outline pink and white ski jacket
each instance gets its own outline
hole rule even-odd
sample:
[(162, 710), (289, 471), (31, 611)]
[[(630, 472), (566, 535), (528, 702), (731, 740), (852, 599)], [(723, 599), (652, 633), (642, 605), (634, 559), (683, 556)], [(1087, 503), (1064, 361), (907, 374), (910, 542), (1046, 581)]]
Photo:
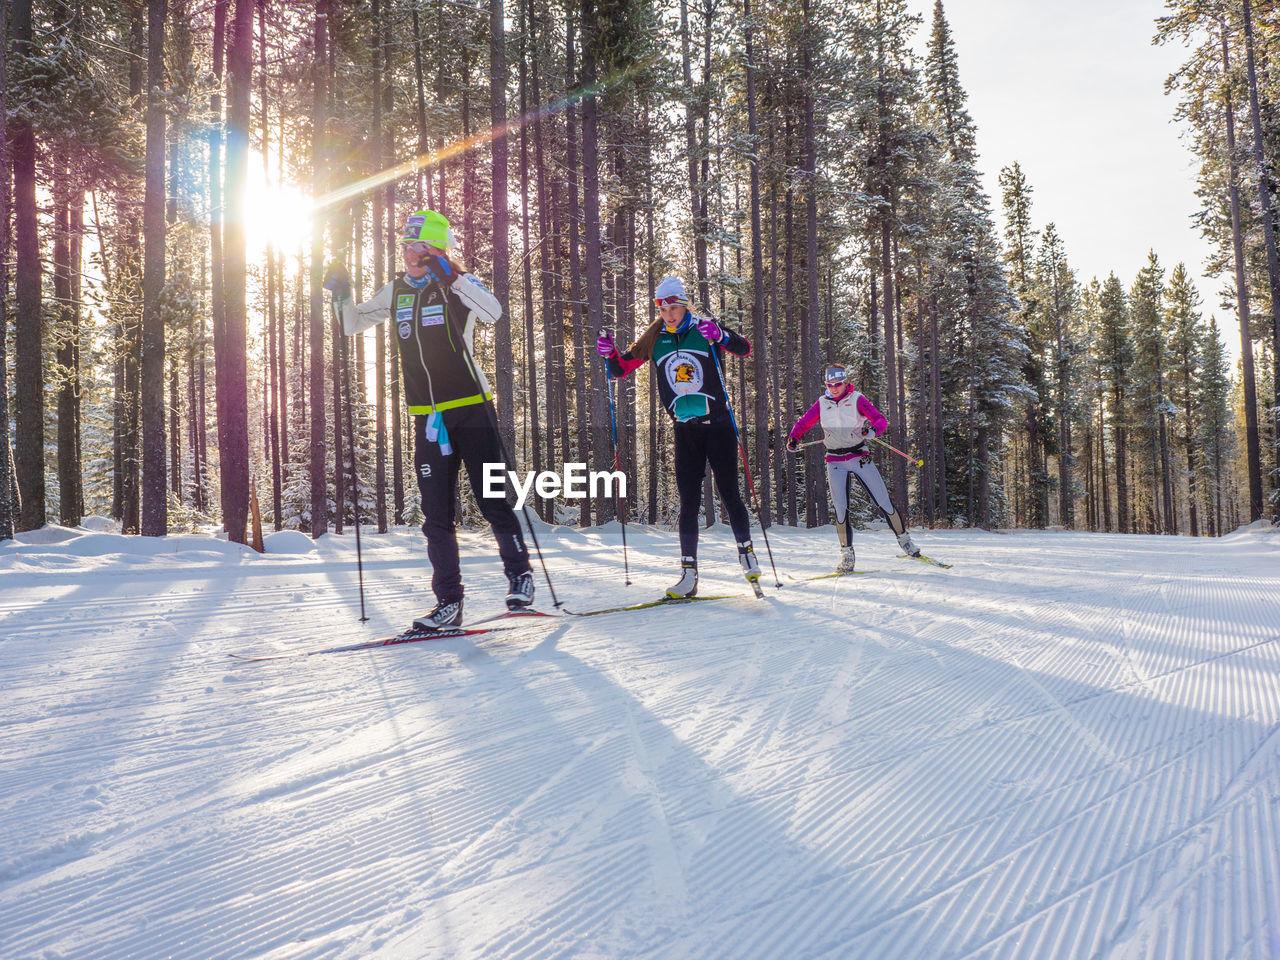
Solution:
[(877, 437), (886, 430), (888, 425), (885, 417), (867, 398), (857, 391), (849, 389), (837, 400), (825, 392), (800, 418), (790, 432), (789, 439), (798, 439), (820, 422), (824, 432), (824, 441), (828, 450), (825, 462), (837, 462), (870, 455), (865, 448), (855, 452), (849, 449), (864, 444), (863, 431), (868, 425)]

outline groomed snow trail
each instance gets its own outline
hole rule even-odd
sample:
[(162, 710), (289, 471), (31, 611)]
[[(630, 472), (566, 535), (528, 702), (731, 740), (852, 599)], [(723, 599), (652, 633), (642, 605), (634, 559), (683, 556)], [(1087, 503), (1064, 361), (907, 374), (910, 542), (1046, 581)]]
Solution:
[[(768, 595), (629, 614), (535, 622), (514, 632), (319, 657), (238, 665), (227, 654), (303, 651), (392, 634), (430, 606), (425, 548), (416, 532), (363, 537), (370, 624), (359, 625), (353, 538), (276, 536), (263, 557), (205, 537), (157, 540), (50, 530), (0, 552), (0, 958), (928, 958), (1280, 958), (1280, 534), (1250, 529), (1219, 540), (1042, 533), (920, 532), (919, 543), (953, 570), (896, 559), (896, 544), (884, 530), (857, 535), (859, 566), (874, 575), (774, 587), (761, 542)], [(623, 587), (617, 530), (540, 532), (560, 597), (576, 610), (654, 599), (676, 574), (674, 534), (629, 528), (633, 587)], [(826, 572), (834, 561), (834, 533), (775, 529), (769, 534), (780, 571), (798, 576)], [(504, 584), (490, 538), (463, 534), (470, 618), (496, 611)], [(703, 593), (745, 593), (728, 533), (717, 527), (702, 546)]]

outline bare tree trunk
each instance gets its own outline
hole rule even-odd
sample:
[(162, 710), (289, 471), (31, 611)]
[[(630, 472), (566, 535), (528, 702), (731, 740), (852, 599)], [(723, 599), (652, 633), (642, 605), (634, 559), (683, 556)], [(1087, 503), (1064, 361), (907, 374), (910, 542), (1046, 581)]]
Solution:
[[(310, 251), (309, 306), (310, 370), (309, 379), (310, 421), (310, 475), (311, 509), (310, 532), (314, 539), (328, 531), (324, 382), (325, 362), (325, 327), (322, 285), (324, 270), (324, 213), (319, 211), (313, 220)], [(329, 0), (316, 0), (313, 59), (310, 67), (313, 92), (312, 114), (313, 148), (313, 196), (318, 197), (325, 193), (327, 156), (327, 37)]]
[[(229, 0), (214, 0), (214, 27), (212, 45), (212, 60), (215, 80), (210, 98), (209, 163), (208, 172), (210, 204), (210, 301), (215, 372), (214, 403), (218, 436), (222, 437), (230, 429), (227, 420), (230, 407), (227, 384), (223, 246), (224, 199), (223, 194), (222, 150), (224, 137), (222, 91), (224, 58), (226, 50), (226, 22)], [(227, 459), (219, 456), (219, 479), (220, 511), (225, 527), (228, 510), (227, 498), (230, 488)]]
[(751, 231), (752, 321), (755, 386), (755, 450), (756, 474), (759, 483), (758, 502), (761, 513), (760, 521), (764, 527), (770, 526), (769, 475), (770, 436), (769, 426), (768, 389), (769, 355), (764, 304), (764, 276), (760, 203), (759, 157), (761, 145), (756, 113), (756, 99), (751, 0), (743, 0), (745, 43), (745, 64), (749, 146), (749, 198)]
[[(1233, 105), (1229, 85), (1224, 88), (1224, 107), (1228, 161), (1228, 184), (1231, 215), (1237, 304), (1241, 341), (1241, 374), (1246, 426), (1246, 456), (1249, 481), (1249, 506), (1251, 522), (1261, 518), (1263, 506), (1260, 450), (1257, 419), (1257, 404), (1252, 342), (1250, 335), (1249, 291), (1246, 278), (1240, 214), (1239, 185)], [(1224, 76), (1230, 76), (1230, 62), (1225, 19), (1221, 24), (1221, 44)]]
[(80, 381), (79, 358), (80, 342), (78, 289), (73, 295), (73, 275), (78, 277), (79, 265), (73, 258), (73, 245), (78, 256), (79, 246), (74, 240), (71, 221), (73, 200), (83, 210), (83, 189), (71, 184), (71, 170), (65, 162), (59, 160), (53, 188), (54, 226), (53, 260), (54, 274), (54, 295), (59, 321), (55, 339), (58, 345), (56, 355), (61, 377), (58, 395), (57, 448), (60, 524), (72, 527), (79, 525), (83, 514), (79, 413)]
[[(500, 385), (512, 383), (514, 367), (509, 299), (510, 271), (508, 205), (508, 164), (504, 0), (490, 0), (490, 115), (494, 136), (492, 142), (493, 293), (501, 305), (502, 313), (495, 326), (495, 378)], [(515, 447), (514, 407), (513, 397), (507, 396), (498, 405), (499, 428), (509, 456)]]
[[(530, 241), (528, 126), (521, 124), (519, 145), (520, 155), (519, 169), (521, 198), (522, 264), (524, 288), (525, 368), (525, 400), (523, 406), (527, 423), (531, 431), (531, 457), (534, 471), (539, 474), (543, 471), (541, 428), (535, 347), (534, 312), (532, 269), (533, 252)], [(528, 44), (529, 27), (526, 10), (531, 11), (532, 3), (520, 7), (523, 35), (518, 73), (519, 81), (520, 115), (527, 116)], [(546, 519), (546, 500), (538, 499), (536, 509)], [(516, 403), (513, 389), (505, 405), (510, 408)], [(549, 459), (555, 457), (548, 444)], [(552, 391), (549, 387), (547, 394), (549, 404)]]
[(9, 292), (9, 255), (11, 200), (10, 196), (12, 168), (10, 161), (7, 114), (9, 27), (10, 3), (0, 5), (0, 541), (13, 538), (16, 500), (13, 494), (14, 477), (11, 470), (12, 454), (10, 443), (10, 426), (7, 351)]
[[(29, 123), (19, 113), (10, 123), (16, 250), (16, 329), (14, 341), (14, 376), (16, 419), (14, 455), (17, 482), (21, 498), (17, 529), (24, 532), (45, 525), (44, 434), (44, 402), (42, 384), (42, 357), (44, 332), (36, 209), (36, 148), (34, 132)], [(29, 54), (32, 35), (30, 0), (14, 0), (12, 7), (13, 50), (20, 54)]]
[[(817, 223), (817, 156), (815, 122), (815, 102), (812, 87), (814, 80), (812, 26), (809, 0), (803, 2), (805, 36), (802, 45), (802, 75), (806, 78), (804, 98), (804, 141), (806, 184), (806, 267), (808, 284), (804, 324), (801, 331), (802, 381), (806, 391), (815, 383), (817, 362), (816, 351), (819, 314)], [(806, 500), (807, 526), (815, 526), (818, 498), (821, 494), (824, 509), (826, 504), (825, 488), (820, 489), (822, 453), (817, 445), (806, 450)], [(888, 314), (891, 298), (886, 297), (886, 318)], [(888, 226), (885, 222), (886, 245)]]
[(167, 507), (166, 444), (164, 415), (165, 359), (164, 317), (160, 311), (160, 300), (165, 283), (165, 145), (165, 114), (160, 98), (164, 80), (164, 30), (167, 7), (166, 0), (150, 0), (148, 7), (148, 63), (145, 166), (143, 316), (141, 396), (142, 437), (142, 500), (141, 533), (145, 536), (163, 536), (167, 531)]
[[(395, 344), (390, 344), (383, 330), (375, 328), (374, 401), (375, 509), (377, 529), (380, 534), (388, 531), (386, 504), (387, 470), (387, 374), (388, 362), (396, 366), (398, 358), (394, 354)], [(384, 17), (380, 0), (373, 0), (371, 7), (373, 35), (371, 39), (375, 94), (373, 104), (375, 170), (382, 171), (385, 163), (383, 132), (384, 73), (382, 31)], [(385, 196), (382, 190), (375, 188), (372, 200), (372, 218), (374, 273), (374, 290), (380, 290), (388, 278), (384, 272), (389, 258), (386, 250), (388, 233), (385, 221)], [(418, 75), (419, 96), (421, 99), (421, 73), (419, 64)], [(417, 40), (417, 10), (415, 6), (413, 13)], [(415, 64), (420, 44), (415, 43)], [(424, 138), (420, 123), (419, 140)], [(359, 364), (357, 369), (364, 371), (365, 364)], [(394, 409), (393, 416), (398, 416), (398, 405)], [(336, 330), (337, 336), (343, 336), (342, 330)], [(339, 411), (339, 425), (343, 417)], [(389, 61), (385, 70), (391, 70)]]
[(249, 482), (249, 462), (246, 341), (247, 337), (245, 225), (245, 192), (248, 158), (252, 56), (252, 0), (235, 0), (228, 59), (228, 103), (226, 178), (226, 214), (224, 222), (224, 272), (226, 379), (228, 410), (226, 419), (227, 433), (219, 436), (219, 451), (225, 465), (224, 520), (231, 542), (245, 543), (248, 518)]
[[(586, 286), (588, 329), (594, 333), (604, 328), (603, 282), (601, 253), (597, 134), (597, 97), (589, 94), (583, 101), (583, 177)], [(609, 469), (608, 454), (611, 448), (609, 417), (607, 406), (607, 376), (601, 364), (592, 364), (593, 380), (591, 422), (593, 459), (597, 469)], [(590, 27), (594, 17), (592, 0), (582, 0), (582, 50), (583, 84), (589, 90), (593, 90), (596, 82), (596, 66), (592, 47), (593, 39)], [(613, 519), (612, 500), (601, 496), (595, 510), (602, 522)]]
[[(709, 308), (709, 292), (707, 275), (706, 222), (706, 198), (698, 173), (698, 153), (694, 90), (691, 72), (690, 47), (690, 36), (687, 0), (681, 0), (680, 9), (682, 68), (686, 101), (684, 123), (696, 266), (700, 305), (704, 308)], [(709, 82), (709, 77), (704, 77), (704, 84)]]
[[(588, 406), (592, 379), (587, 369), (586, 360), (590, 332), (585, 321), (582, 283), (579, 220), (582, 214), (579, 202), (578, 185), (579, 168), (577, 147), (578, 111), (572, 105), (566, 115), (567, 169), (569, 180), (569, 269), (575, 351), (575, 372), (577, 455), (579, 462), (589, 463), (588, 451), (591, 447)], [(571, 15), (566, 17), (566, 84), (572, 84), (575, 74), (574, 22)], [(579, 526), (591, 526), (593, 512), (591, 498), (583, 498), (580, 502)]]
[(940, 379), (941, 364), (938, 325), (938, 305), (935, 295), (930, 302), (930, 400), (932, 415), (934, 465), (933, 469), (935, 508), (937, 520), (949, 526), (950, 517), (947, 488), (946, 453), (944, 444), (943, 419)]
[(1273, 441), (1276, 471), (1280, 471), (1280, 257), (1277, 252), (1276, 217), (1270, 190), (1270, 172), (1264, 153), (1264, 133), (1260, 117), (1258, 84), (1256, 74), (1251, 6), (1250, 0), (1242, 0), (1250, 112), (1253, 134), (1253, 146), (1259, 192), (1261, 220), (1263, 229), (1272, 313), (1272, 340), (1274, 405), (1272, 411), (1274, 432)]

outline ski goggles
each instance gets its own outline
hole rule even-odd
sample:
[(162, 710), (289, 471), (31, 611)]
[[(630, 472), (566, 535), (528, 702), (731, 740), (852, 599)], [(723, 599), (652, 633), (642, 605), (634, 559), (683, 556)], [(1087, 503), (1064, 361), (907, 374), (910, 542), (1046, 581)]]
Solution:
[(838, 385), (847, 383), (847, 369), (841, 366), (831, 366), (826, 369), (824, 380), (829, 385)]
[(680, 295), (673, 295), (663, 298), (655, 298), (654, 302), (656, 306), (660, 308), (669, 306), (680, 305), (687, 305), (688, 300)]

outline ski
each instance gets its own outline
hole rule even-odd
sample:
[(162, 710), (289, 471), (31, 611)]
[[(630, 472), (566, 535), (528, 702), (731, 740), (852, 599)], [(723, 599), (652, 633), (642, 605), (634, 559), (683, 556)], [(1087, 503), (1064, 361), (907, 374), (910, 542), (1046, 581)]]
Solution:
[(680, 605), (697, 602), (728, 599), (742, 597), (742, 594), (702, 596), (688, 597), (664, 597), (658, 600), (639, 604), (597, 610), (576, 612), (564, 609), (565, 615), (583, 617), (640, 610), (665, 606)]
[(804, 577), (797, 577), (788, 573), (789, 578), (795, 581), (801, 582), (805, 582), (849, 576), (861, 576), (868, 575), (874, 572), (869, 570), (857, 570), (853, 571), (840, 571)]
[(354, 651), (458, 637), (515, 631), (522, 628), (515, 626), (479, 626), (503, 620), (551, 617), (555, 615), (534, 611), (517, 613), (503, 613), (474, 622), (465, 626), (431, 629), (411, 628), (396, 636), (327, 648), (276, 654), (254, 656), (232, 653), (227, 655), (240, 662), (256, 662)]
[(759, 599), (763, 599), (765, 595), (757, 577), (755, 578), (747, 578), (753, 590), (755, 597)]
[(904, 555), (897, 555), (901, 559), (910, 559), (919, 561), (945, 569), (950, 569), (952, 564), (943, 563), (937, 560), (922, 554), (916, 556)]
[(512, 620), (554, 617), (556, 615), (528, 608), (513, 610), (508, 610), (465, 624), (468, 628), (503, 620)]

